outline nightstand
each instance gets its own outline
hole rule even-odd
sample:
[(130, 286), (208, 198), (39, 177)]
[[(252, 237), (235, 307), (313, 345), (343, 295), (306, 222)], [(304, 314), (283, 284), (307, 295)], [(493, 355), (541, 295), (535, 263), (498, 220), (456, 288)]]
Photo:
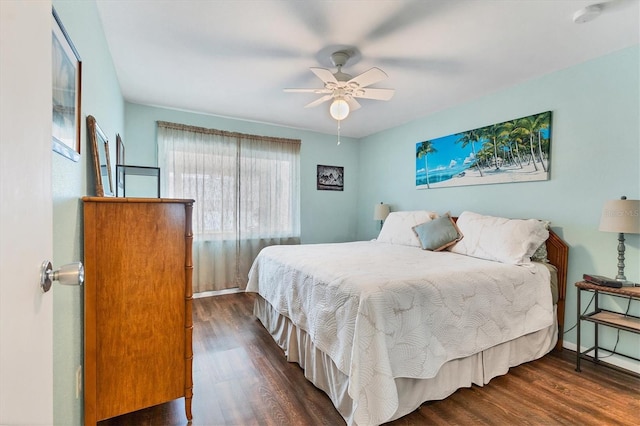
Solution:
[[(574, 283), (578, 290), (577, 299), (577, 330), (576, 371), (580, 372), (580, 363), (583, 358), (599, 363), (598, 350), (603, 349), (609, 353), (613, 353), (633, 360), (640, 361), (640, 359), (635, 357), (610, 350), (599, 347), (598, 335), (600, 325), (639, 334), (640, 334), (640, 318), (632, 315), (627, 315), (623, 312), (616, 312), (609, 310), (603, 309), (599, 307), (599, 295), (602, 294), (619, 297), (629, 298), (633, 300), (640, 300), (640, 287), (627, 287), (615, 288), (597, 285), (584, 281)], [(594, 346), (584, 351), (580, 350), (581, 330), (581, 321), (588, 321), (594, 323)], [(581, 313), (581, 295), (583, 291), (594, 292), (595, 303), (593, 311), (589, 312)], [(591, 352), (594, 352), (593, 356), (586, 355)]]

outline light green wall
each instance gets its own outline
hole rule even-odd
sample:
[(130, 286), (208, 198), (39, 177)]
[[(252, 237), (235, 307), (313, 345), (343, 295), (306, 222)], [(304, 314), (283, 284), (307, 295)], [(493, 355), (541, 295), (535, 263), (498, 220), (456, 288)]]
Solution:
[[(52, 1), (54, 6), (82, 59), (82, 104), (81, 159), (76, 163), (53, 152), (53, 223), (54, 251), (53, 266), (57, 267), (73, 261), (83, 260), (82, 208), (80, 198), (86, 195), (95, 195), (91, 149), (87, 142), (86, 127), (86, 115), (93, 115), (110, 140), (114, 142), (116, 133), (124, 134), (124, 103), (95, 3), (91, 1)], [(82, 425), (82, 397), (76, 399), (76, 370), (82, 364), (83, 344), (83, 289), (79, 287), (66, 287), (55, 283), (53, 287), (54, 313), (53, 325), (54, 341), (54, 421), (56, 425)], [(115, 158), (115, 145), (111, 142), (110, 151), (111, 158)]]
[[(166, 121), (237, 132), (267, 136), (301, 139), (301, 239), (302, 243), (339, 242), (355, 240), (357, 230), (357, 204), (359, 164), (358, 159), (359, 141), (342, 137), (340, 146), (335, 135), (326, 135), (307, 131), (193, 113), (126, 103), (126, 163), (131, 165), (150, 166), (157, 166), (156, 139), (156, 121)], [(318, 164), (344, 167), (345, 178), (344, 191), (316, 191), (316, 170)]]
[[(635, 46), (432, 115), (360, 140), (360, 189), (358, 193), (358, 239), (373, 238), (378, 230), (369, 218), (374, 204), (381, 201), (391, 204), (393, 210), (427, 209), (459, 215), (464, 210), (515, 218), (536, 218), (550, 220), (553, 228), (570, 246), (567, 305), (565, 324), (569, 327), (576, 323), (576, 292), (574, 282), (581, 280), (583, 272), (615, 277), (617, 270), (617, 234), (598, 232), (600, 214), (604, 201), (625, 195), (631, 199), (640, 199), (640, 48)], [(553, 112), (551, 166), (551, 180), (542, 182), (474, 186), (415, 190), (415, 143), (549, 110)], [(626, 273), (628, 280), (640, 281), (639, 235), (626, 235)], [(640, 357), (639, 337), (623, 331), (618, 350)], [(565, 340), (575, 348), (576, 335), (575, 330), (565, 334)], [(615, 343), (616, 333), (606, 332), (604, 336), (605, 345)], [(626, 301), (618, 299), (615, 303), (619, 308), (626, 308)], [(637, 302), (631, 309), (639, 311)]]

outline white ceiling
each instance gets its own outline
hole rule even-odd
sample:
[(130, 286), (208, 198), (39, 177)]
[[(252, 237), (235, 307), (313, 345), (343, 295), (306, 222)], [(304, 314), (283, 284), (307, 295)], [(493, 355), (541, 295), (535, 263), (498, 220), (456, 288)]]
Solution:
[(308, 67), (334, 68), (328, 55), (341, 47), (355, 47), (361, 54), (347, 63), (343, 71), (354, 76), (375, 66), (384, 70), (390, 78), (371, 86), (396, 89), (395, 96), (389, 101), (361, 100), (362, 107), (342, 122), (341, 131), (343, 136), (362, 137), (456, 105), (504, 88), (577, 64), (640, 42), (640, 0), (617, 0), (606, 2), (603, 13), (591, 22), (576, 24), (571, 20), (576, 11), (595, 2), (582, 0), (460, 0), (370, 1), (190, 0), (174, 1), (96, 0), (124, 98), (134, 103), (167, 107), (335, 134), (336, 123), (328, 114), (328, 102), (312, 109), (303, 107), (320, 95), (282, 92), (284, 88), (315, 88), (323, 85)]

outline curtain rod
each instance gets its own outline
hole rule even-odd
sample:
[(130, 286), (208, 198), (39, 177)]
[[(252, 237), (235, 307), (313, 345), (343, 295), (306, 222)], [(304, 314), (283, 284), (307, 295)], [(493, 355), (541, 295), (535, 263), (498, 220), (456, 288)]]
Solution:
[(243, 138), (264, 141), (286, 143), (300, 145), (302, 140), (298, 139), (294, 139), (266, 136), (247, 134), (207, 128), (163, 121), (157, 121), (158, 127), (192, 132), (197, 133), (208, 134), (236, 138)]

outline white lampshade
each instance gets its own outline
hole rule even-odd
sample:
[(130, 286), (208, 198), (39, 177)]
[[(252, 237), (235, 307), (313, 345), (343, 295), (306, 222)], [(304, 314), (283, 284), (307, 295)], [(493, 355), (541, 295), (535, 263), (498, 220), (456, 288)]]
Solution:
[(348, 103), (344, 99), (340, 98), (336, 98), (332, 103), (330, 107), (330, 115), (336, 120), (340, 121), (344, 119), (349, 115), (350, 109)]
[(599, 229), (600, 231), (621, 233), (636, 234), (640, 234), (640, 200), (633, 200), (622, 199), (618, 200), (611, 200), (606, 202), (602, 210), (602, 214)]
[(384, 204), (380, 203), (375, 206), (373, 219), (376, 220), (381, 220), (379, 221), (385, 220), (387, 216), (388, 216), (390, 211), (389, 209), (389, 205)]

